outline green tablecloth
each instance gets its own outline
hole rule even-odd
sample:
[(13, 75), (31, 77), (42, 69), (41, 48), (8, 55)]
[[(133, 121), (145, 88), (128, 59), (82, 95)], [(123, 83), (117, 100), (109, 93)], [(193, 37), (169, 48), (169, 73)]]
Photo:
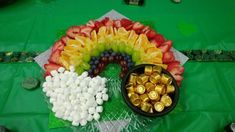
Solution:
[[(198, 49), (212, 49), (235, 50), (235, 0), (226, 0), (222, 1), (216, 0), (192, 0), (188, 1), (184, 0), (181, 4), (174, 4), (167, 0), (146, 0), (145, 6), (142, 7), (125, 5), (122, 0), (81, 1), (75, 0), (18, 0), (11, 5), (0, 8), (0, 51), (43, 51), (49, 48), (57, 38), (57, 33), (67, 28), (72, 25), (79, 25), (84, 23), (91, 19), (95, 19), (110, 10), (114, 9), (136, 21), (146, 21), (154, 23), (154, 29), (163, 34), (166, 38), (174, 41), (174, 47), (179, 50)], [(223, 127), (230, 122), (235, 120), (235, 62), (186, 62), (184, 78), (180, 91), (180, 97), (176, 112), (176, 109), (168, 115), (161, 118), (149, 125), (150, 130), (155, 131), (223, 131)], [(3, 125), (14, 131), (24, 132), (27, 131), (39, 132), (50, 131), (72, 131), (71, 128), (48, 129), (48, 120), (49, 110), (43, 94), (41, 88), (31, 91), (27, 91), (21, 87), (21, 81), (26, 77), (31, 76), (41, 78), (43, 72), (39, 66), (35, 63), (16, 63), (6, 64), (0, 63), (0, 125)]]

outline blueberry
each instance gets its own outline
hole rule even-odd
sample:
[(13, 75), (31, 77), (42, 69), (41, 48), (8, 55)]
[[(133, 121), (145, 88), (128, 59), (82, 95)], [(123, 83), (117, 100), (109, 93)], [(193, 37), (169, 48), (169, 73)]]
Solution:
[(112, 49), (109, 49), (108, 52), (109, 53), (111, 54), (113, 51)]
[(105, 55), (104, 51), (103, 53), (101, 53), (100, 57), (101, 55), (101, 57), (105, 56)]
[(91, 59), (91, 61), (94, 61), (96, 57), (92, 56)]
[(91, 68), (93, 70), (97, 69), (96, 68), (96, 65), (92, 65)]
[(91, 68), (88, 72), (89, 75), (91, 75), (93, 71), (92, 70)]
[(111, 54), (107, 53), (106, 52), (105, 57), (109, 57), (110, 55)]
[(111, 56), (115, 57), (113, 56), (116, 56), (116, 54), (117, 53), (113, 52), (112, 51)]
[(92, 60), (88, 63), (91, 65), (95, 64), (94, 63), (94, 61)]
[(98, 60), (95, 60), (94, 64), (96, 65), (100, 62)]

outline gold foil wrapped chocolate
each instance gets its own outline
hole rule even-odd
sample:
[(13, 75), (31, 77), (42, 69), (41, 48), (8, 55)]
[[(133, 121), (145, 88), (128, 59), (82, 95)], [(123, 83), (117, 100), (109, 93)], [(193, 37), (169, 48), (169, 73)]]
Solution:
[(166, 85), (168, 85), (172, 83), (172, 78), (169, 76), (165, 74), (162, 74), (161, 78), (161, 82)]
[(144, 94), (146, 90), (144, 85), (138, 85), (136, 88), (136, 93), (140, 94)]
[(164, 85), (158, 84), (160, 85), (156, 85), (155, 90), (156, 91), (161, 95), (162, 95), (166, 92), (165, 91)]
[(162, 112), (164, 109), (164, 104), (161, 102), (156, 102), (154, 105), (154, 109), (158, 112)]
[(149, 79), (149, 76), (145, 75), (146, 74), (142, 74), (138, 77), (141, 79), (142, 83), (143, 84), (147, 83)]
[(135, 106), (139, 106), (141, 104), (141, 100), (138, 94), (132, 94), (130, 97), (130, 99), (131, 103)]
[(149, 82), (147, 82), (146, 84), (145, 82), (145, 86), (148, 93), (149, 92), (155, 90), (155, 85), (153, 83)]
[(140, 94), (140, 99), (144, 102), (148, 102), (149, 100), (149, 98), (147, 94), (142, 94), (141, 96)]
[(147, 75), (151, 75), (152, 73), (152, 69), (153, 71), (152, 66), (145, 66), (144, 73)]
[(133, 73), (131, 73), (129, 79), (129, 83), (133, 83), (131, 84), (136, 85), (137, 78), (137, 74)]
[(172, 104), (172, 100), (169, 96), (165, 94), (165, 96), (164, 94), (161, 98), (161, 102), (165, 105), (164, 106), (168, 107)]
[(169, 93), (173, 93), (175, 91), (175, 87), (172, 85), (167, 85), (166, 90), (167, 95)]
[(138, 85), (139, 84), (142, 85), (143, 83), (142, 79), (139, 77), (138, 76), (136, 81)]
[(162, 70), (162, 67), (160, 66), (153, 66), (153, 72), (157, 72), (157, 73), (161, 74)]
[(146, 102), (142, 102), (141, 105), (141, 110), (146, 111), (144, 112), (149, 112), (149, 111), (152, 106), (151, 104)]
[(150, 91), (148, 94), (149, 99), (154, 100), (159, 100), (160, 96), (159, 95), (156, 91)]

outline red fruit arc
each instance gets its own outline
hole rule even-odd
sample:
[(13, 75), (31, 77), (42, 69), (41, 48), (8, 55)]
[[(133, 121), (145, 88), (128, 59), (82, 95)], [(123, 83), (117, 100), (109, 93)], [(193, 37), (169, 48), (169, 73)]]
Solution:
[(69, 28), (66, 33), (68, 37), (74, 39), (77, 33), (78, 35), (80, 32), (80, 27), (78, 26), (73, 26)]
[(45, 70), (48, 72), (52, 71), (53, 70), (58, 70), (61, 66), (57, 64), (50, 62), (49, 63), (44, 65)]
[(119, 21), (121, 22), (121, 26), (125, 28), (131, 25), (132, 25), (132, 21), (128, 20), (130, 19), (123, 18)]
[(172, 51), (168, 51), (168, 52), (163, 53), (163, 63), (169, 63), (175, 61), (175, 59), (174, 55)]

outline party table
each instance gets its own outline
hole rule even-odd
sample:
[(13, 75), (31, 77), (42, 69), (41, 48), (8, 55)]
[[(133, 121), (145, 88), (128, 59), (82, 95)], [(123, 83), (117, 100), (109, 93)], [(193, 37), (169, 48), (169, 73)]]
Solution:
[[(78, 25), (86, 23), (89, 19), (96, 19), (112, 9), (114, 9), (133, 20), (149, 24), (156, 30), (174, 42), (174, 48), (181, 51), (190, 50), (224, 50), (228, 51), (235, 50), (235, 1), (231, 0), (218, 1), (212, 0), (194, 0), (188, 1), (184, 0), (179, 4), (175, 4), (169, 0), (146, 0), (144, 6), (139, 6), (127, 5), (121, 0), (84, 1), (72, 0), (68, 1), (64, 0), (16, 0), (12, 4), (0, 7), (0, 51), (42, 52), (48, 49), (58, 38), (58, 34), (73, 25)], [(184, 79), (180, 88), (180, 97), (176, 108), (166, 116), (160, 117), (147, 125), (149, 131), (223, 131), (224, 127), (229, 123), (235, 120), (235, 62), (215, 62), (189, 61), (184, 63), (185, 70), (184, 75)], [(22, 88), (21, 82), (27, 77), (34, 77), (43, 80), (43, 71), (39, 65), (33, 62), (11, 63), (0, 63), (0, 125), (3, 125), (12, 131), (16, 131), (23, 132), (27, 131), (38, 132), (55, 132), (73, 131), (71, 127), (67, 127), (52, 129), (48, 128), (48, 120), (50, 111), (44, 97), (41, 87), (32, 91)]]

